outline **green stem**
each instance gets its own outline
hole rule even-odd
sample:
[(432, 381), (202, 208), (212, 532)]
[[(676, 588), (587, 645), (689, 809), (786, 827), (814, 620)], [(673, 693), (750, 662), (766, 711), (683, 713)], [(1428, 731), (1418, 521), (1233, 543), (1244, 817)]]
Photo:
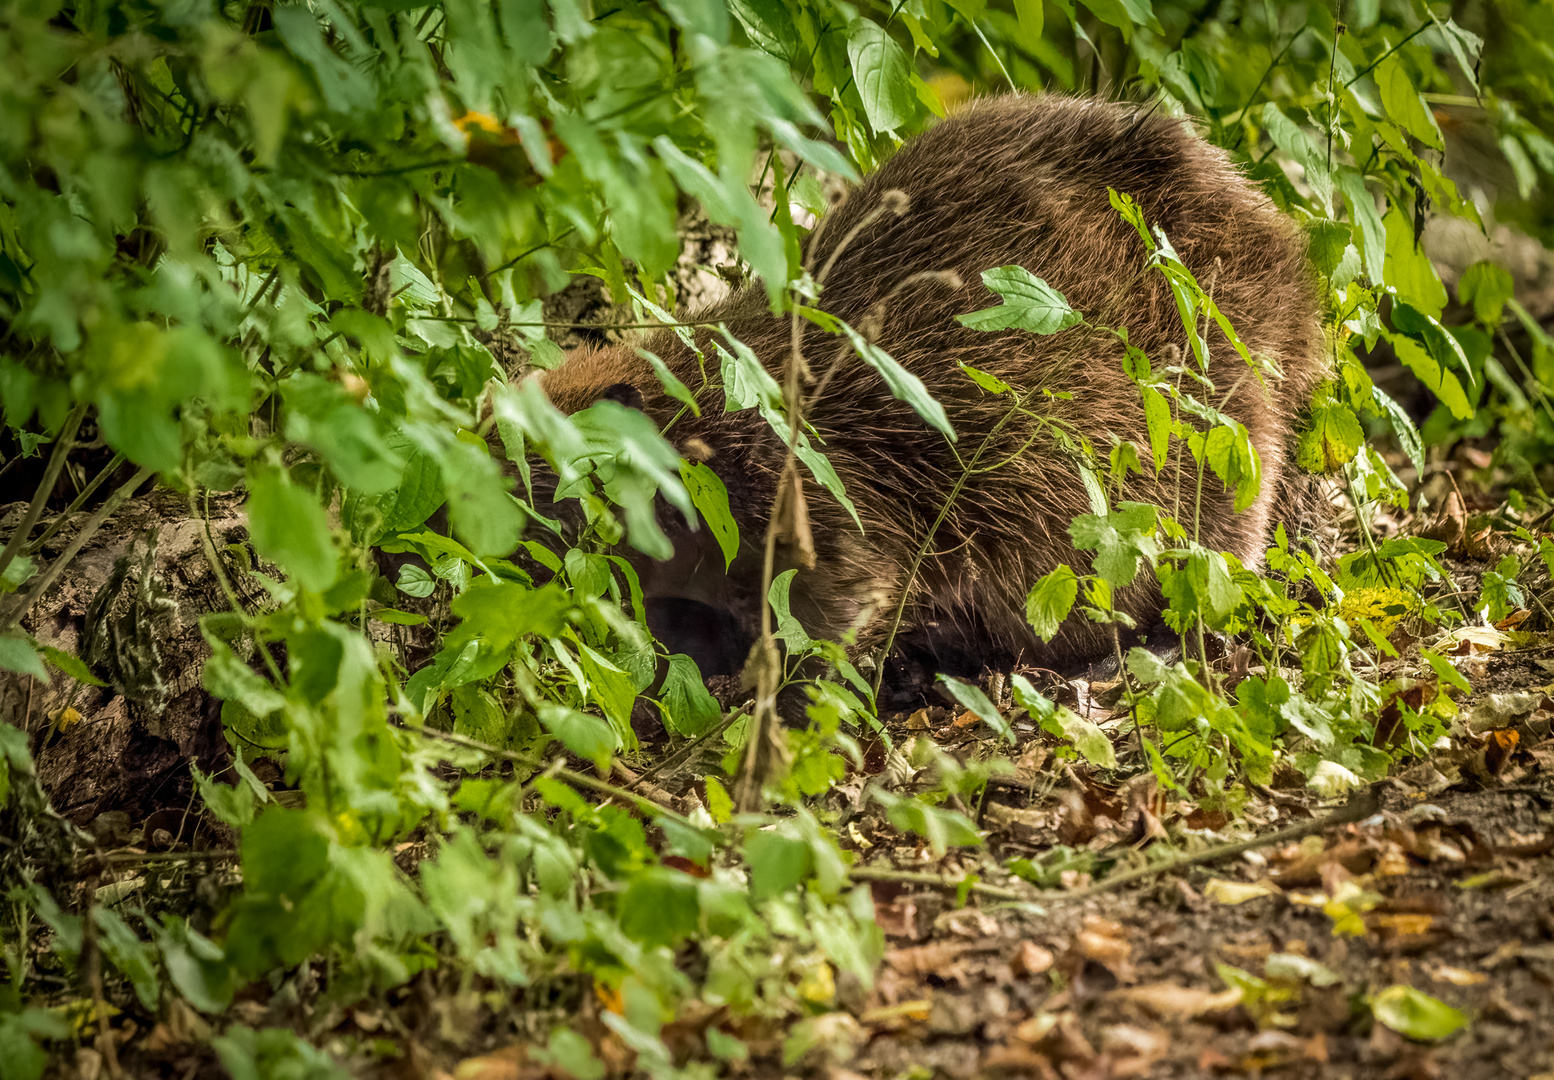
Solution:
[(40, 518), (73, 446), (75, 437), (88, 405), (83, 402), (75, 406), (67, 416), (56, 439), (42, 478), (22, 520), (0, 553), (0, 578), (4, 575)]
[(51, 521), (37, 538), (27, 544), (24, 554), (31, 555), (37, 551), (62, 528), (72, 514), (78, 511), (84, 503), (124, 462), (126, 457), (119, 452), (88, 484), (64, 511)]
[(876, 701), (881, 688), (886, 661), (901, 625), (911, 588), (933, 542), (935, 535), (975, 471), (982, 455), (1009, 422), (1021, 411), (1028, 393), (1016, 399), (1014, 404), (986, 435), (964, 467), (915, 553), (902, 586), (894, 615), (880, 652), (872, 688)]
[(15, 626), (54, 583), (66, 567), (85, 544), (119, 508), (154, 472), (148, 468), (141, 468), (130, 480), (116, 489), (80, 530), (65, 549), (39, 578), (10, 614), (0, 620), (0, 630), (7, 630)]

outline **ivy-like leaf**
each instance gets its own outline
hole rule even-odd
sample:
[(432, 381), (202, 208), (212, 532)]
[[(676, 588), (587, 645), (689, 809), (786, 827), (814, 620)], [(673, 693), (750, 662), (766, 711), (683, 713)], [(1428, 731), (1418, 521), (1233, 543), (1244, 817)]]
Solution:
[(1004, 304), (956, 316), (957, 321), (972, 329), (989, 332), (1010, 329), (1020, 329), (1043, 335), (1051, 335), (1081, 323), (1084, 316), (1071, 308), (1062, 294), (1019, 265), (1007, 265), (982, 272), (981, 277), (985, 285), (1003, 298)]

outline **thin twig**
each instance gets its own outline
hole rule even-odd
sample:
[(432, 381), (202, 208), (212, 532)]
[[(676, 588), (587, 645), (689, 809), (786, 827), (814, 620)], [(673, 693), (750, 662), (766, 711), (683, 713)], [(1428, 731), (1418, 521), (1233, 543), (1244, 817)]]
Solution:
[(857, 881), (874, 881), (924, 885), (954, 890), (969, 886), (970, 891), (998, 900), (1021, 902), (1031, 902), (1034, 895), (976, 881), (967, 881), (966, 876), (958, 879), (932, 873), (869, 867), (855, 867), (848, 870), (849, 877)]
[(10, 614), (0, 619), (0, 630), (9, 629), (17, 624), (52, 585), (85, 544), (120, 507), (153, 473), (151, 469), (142, 467), (132, 478), (113, 492), (104, 503), (82, 527), (60, 555), (50, 565)]
[(40, 518), (73, 446), (75, 437), (88, 406), (83, 402), (74, 407), (67, 416), (61, 428), (42, 478), (22, 520), (0, 553), (0, 576), (5, 573)]
[(647, 797), (589, 775), (565, 768), (530, 755), (502, 749), (468, 737), (427, 727), (416, 729), (405, 728), (423, 736), (462, 746), (536, 768), (551, 768), (553, 775), (575, 785), (590, 788), (626, 801), (655, 816), (666, 819), (706, 836), (714, 843), (722, 845), (727, 842), (721, 835), (698, 824), (679, 812)]
[(91, 899), (95, 896), (99, 879), (93, 876), (84, 892), (87, 899), (82, 919), (83, 937), (82, 975), (91, 998), (96, 1026), (96, 1044), (110, 1079), (117, 1080), (122, 1074), (115, 1047), (101, 974), (101, 952), (94, 915), (95, 906)]
[(695, 738), (679, 750), (655, 764), (626, 786), (628, 791), (635, 789), (638, 784), (645, 784), (660, 774), (672, 769), (688, 757), (709, 740), (724, 732), (736, 719), (745, 714), (731, 711), (721, 722)]
[(1344, 84), (1345, 89), (1351, 86), (1400, 49), (1415, 37), (1433, 27), (1433, 23), (1425, 23), (1409, 34), (1370, 64), (1356, 73), (1356, 75)]
[(1180, 855), (1152, 865), (1118, 873), (1082, 889), (1070, 892), (1054, 892), (1041, 894), (1043, 899), (1076, 900), (1110, 892), (1120, 886), (1197, 865), (1215, 862), (1261, 848), (1290, 842), (1323, 832), (1332, 827), (1353, 823), (1371, 816), (1379, 809), (1380, 802), (1377, 789), (1373, 786), (1354, 794), (1346, 804), (1323, 817), (1295, 825), (1264, 835), (1220, 845), (1198, 852)]
[(53, 519), (39, 536), (27, 544), (24, 553), (30, 555), (37, 551), (62, 528), (67, 521), (124, 462), (126, 457), (121, 453), (117, 453), (114, 457), (87, 485), (64, 511)]

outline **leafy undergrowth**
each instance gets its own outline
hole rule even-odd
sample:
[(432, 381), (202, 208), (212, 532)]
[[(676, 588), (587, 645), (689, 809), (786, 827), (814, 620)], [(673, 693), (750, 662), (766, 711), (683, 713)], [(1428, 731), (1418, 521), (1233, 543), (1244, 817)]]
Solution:
[[(1531, 284), (1478, 252), (1449, 268), (1429, 251), (1436, 222), (1548, 240), (1547, 4), (1210, 5), (1187, 0), (852, 5), (831, 0), (426, 3), (410, 0), (77, 5), (42, 2), (0, 12), (0, 469), (19, 490), (0, 566), (0, 791), (0, 887), (5, 891), (0, 1080), (53, 1076), (432, 1077), (1009, 1072), (1043, 1076), (1236, 1073), (1538, 1075), (1550, 1062), (1550, 472), (1554, 348)], [(653, 369), (685, 409), (750, 410), (790, 447), (783, 524), (801, 541), (804, 500), (853, 498), (808, 431), (798, 359), (755, 355), (728, 330), (679, 322), (682, 204), (731, 231), (762, 304), (818, 334), (953, 442), (945, 408), (869, 336), (826, 312), (825, 270), (804, 263), (805, 223), (824, 223), (827, 183), (867, 173), (967, 92), (1016, 87), (1138, 97), (1185, 116), (1307, 233), (1333, 367), (1298, 434), (1297, 464), (1333, 486), (1339, 507), (1322, 545), (1281, 529), (1259, 568), (1200, 544), (1199, 497), (1223, 489), (1243, 508), (1262, 494), (1262, 461), (1209, 378), (1277, 379), (1214, 303), (1215, 266), (1189, 266), (1127, 191), (1109, 195), (1181, 315), (1180, 348), (1124, 351), (1148, 430), (1141, 444), (1089, 445), (1042, 413), (1044, 391), (967, 367), (967, 382), (1085, 488), (1073, 562), (1030, 584), (1025, 617), (1041, 639), (1076, 619), (1115, 629), (1113, 665), (1074, 681), (1036, 670), (938, 685), (936, 704), (880, 717), (882, 660), (809, 635), (788, 610), (789, 574), (760, 581), (774, 616), (755, 659), (756, 693), (712, 695), (693, 663), (651, 639), (634, 565), (672, 551), (658, 511), (706, 522), (726, 562), (764, 537), (738, 535), (717, 469), (686, 460), (647, 416), (611, 400), (563, 417), (522, 374), (558, 365), (568, 282), (607, 289), (622, 322), (584, 324), (593, 344), (635, 327), (678, 333), (704, 362), (698, 386)], [(110, 706), (196, 766), (186, 808), (67, 822), (42, 797), (33, 761), (113, 735)], [(982, 268), (998, 304), (957, 314), (968, 332), (1064, 334), (1087, 319), (1027, 266)], [(182, 535), (181, 565), (158, 581), (154, 543), (129, 544), (74, 609), (43, 609), (154, 476), (156, 513)], [(1141, 648), (1116, 597), (1159, 586), (1169, 633)], [(1172, 513), (1127, 498), (1167, 469), (1176, 476)], [(563, 529), (533, 482), (547, 468), (570, 518)], [(807, 710), (807, 727), (776, 726), (777, 694)], [(168, 671), (161, 645), (177, 623), (188, 666)], [(1002, 465), (969, 449), (959, 483)]]
[[(1534, 611), (1551, 600), (1546, 576), (1510, 573), (1509, 558), (1540, 564), (1514, 509), (1475, 513), (1447, 499), (1440, 515), (1376, 521), (1378, 534), (1438, 533), (1440, 579), (1420, 596), (1463, 605), (1464, 625), (1439, 630), (1416, 615), (1397, 619), (1365, 664), (1346, 664), (1347, 692), (1372, 700), (1368, 738), (1337, 747), (1285, 724), (1258, 781), (1241, 765), (1219, 770), (1227, 739), (1204, 714), (1172, 738), (1158, 721), (1173, 681), (1135, 654), (1132, 678), (1061, 679), (1038, 671), (947, 688), (951, 697), (846, 737), (821, 696), (811, 729), (786, 733), (792, 761), (770, 814), (734, 815), (727, 792), (743, 725), (711, 724), (695, 739), (668, 733), (624, 758), (578, 756), (585, 736), (556, 731), (575, 753), (538, 761), (451, 730), (402, 743), (450, 779), (445, 804), (390, 851), (350, 842), (359, 811), (311, 806), (263, 760), (234, 787), (203, 781), (202, 847), (163, 846), (132, 828), (121, 847), (82, 853), (18, 897), (40, 920), (25, 952), (8, 952), (13, 984), (32, 987), (31, 1007), (5, 1016), (6, 1076), (52, 1060), (48, 1075), (401, 1076), (479, 1078), (628, 1075), (1109, 1076), (1295, 1075), (1532, 1076), (1554, 1067), (1554, 639)], [(1244, 722), (1258, 703), (1244, 688), (1289, 681), (1291, 698), (1312, 691), (1294, 646), (1274, 650), (1288, 665), (1262, 667), (1249, 646), (1227, 638), (1191, 685), (1214, 688)], [(1471, 610), (1473, 597), (1514, 601), (1495, 626)], [(9, 745), (13, 794), (27, 787), (23, 756)], [(1391, 779), (1368, 788), (1359, 774), (1384, 767)], [(91, 897), (91, 924), (71, 913)]]

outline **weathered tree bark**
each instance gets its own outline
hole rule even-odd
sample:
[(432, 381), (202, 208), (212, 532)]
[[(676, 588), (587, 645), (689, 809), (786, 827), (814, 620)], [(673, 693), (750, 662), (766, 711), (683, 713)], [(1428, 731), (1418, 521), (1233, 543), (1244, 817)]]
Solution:
[[(31, 676), (0, 672), (0, 718), (27, 732), (42, 785), (58, 812), (82, 826), (106, 811), (122, 811), (137, 823), (158, 809), (189, 806), (192, 794), (191, 760), (207, 771), (223, 770), (230, 758), (220, 722), (220, 705), (201, 687), (201, 672), (209, 651), (198, 628), (201, 615), (230, 608), (204, 552), (205, 520), (192, 516), (184, 496), (158, 488), (128, 501), (92, 536), (22, 620), (22, 627), (42, 643), (79, 657), (106, 686), (92, 687), (51, 668), (47, 684)], [(212, 497), (209, 526), (216, 551), (247, 539), (238, 496)], [(42, 569), (58, 558), (91, 514), (82, 510), (34, 556)], [(20, 518), (20, 506), (0, 509), (0, 536)]]

